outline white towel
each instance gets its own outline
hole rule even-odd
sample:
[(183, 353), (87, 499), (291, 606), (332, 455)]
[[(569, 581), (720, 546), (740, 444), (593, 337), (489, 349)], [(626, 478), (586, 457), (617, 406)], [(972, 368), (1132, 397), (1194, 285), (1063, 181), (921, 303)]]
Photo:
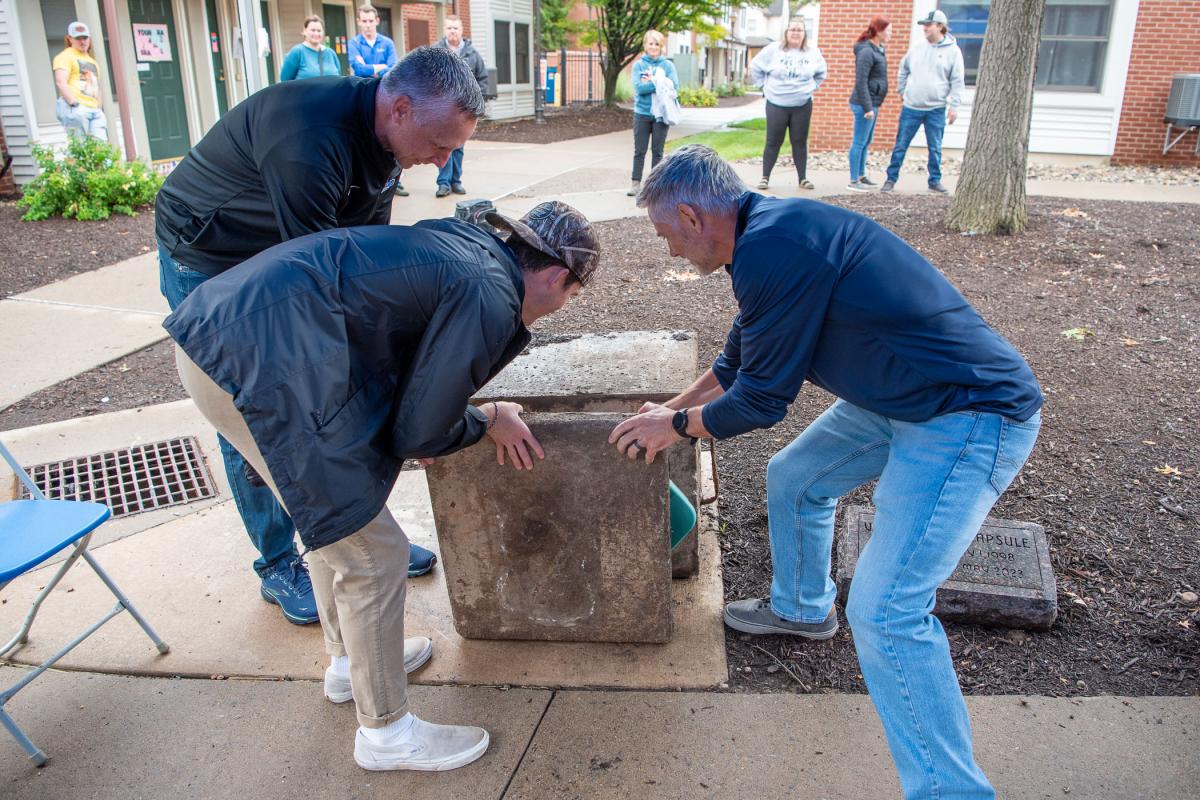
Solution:
[(651, 99), (651, 112), (656, 119), (660, 119), (670, 126), (678, 123), (680, 116), (680, 107), (677, 97), (677, 91), (672, 80), (666, 76), (663, 69), (659, 67), (654, 70), (652, 80), (655, 85), (655, 91)]

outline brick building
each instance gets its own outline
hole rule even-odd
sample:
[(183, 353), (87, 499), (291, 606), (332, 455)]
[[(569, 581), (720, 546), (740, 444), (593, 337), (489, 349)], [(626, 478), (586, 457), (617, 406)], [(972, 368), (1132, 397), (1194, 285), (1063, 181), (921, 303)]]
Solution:
[[(55, 115), (56, 92), (51, 65), (54, 56), (63, 49), (67, 24), (77, 19), (89, 25), (96, 57), (101, 66), (104, 102), (112, 142), (166, 171), (192, 147), (227, 110), (258, 89), (275, 82), (286, 53), (301, 41), (304, 18), (315, 14), (323, 19), (327, 42), (348, 72), (347, 42), (356, 34), (356, 9), (362, 0), (113, 0), (114, 25), (111, 30), (100, 0), (0, 0), (0, 123), (13, 164), (9, 176), (20, 186), (38, 173), (31, 154), (34, 144), (61, 147), (67, 135)], [(393, 38), (401, 52), (441, 39), (446, 14), (462, 16), (465, 32), (490, 68), (498, 95), (489, 108), (489, 115), (502, 118), (533, 113), (533, 47), (532, 0), (372, 0), (380, 15), (380, 32)], [(158, 44), (152, 49), (141, 46), (152, 39)], [(120, 105), (114, 100), (120, 92), (126, 98)]]
[[(1113, 163), (1200, 165), (1195, 131), (1164, 156), (1162, 152), (1165, 130), (1163, 117), (1173, 74), (1200, 72), (1200, 42), (1190, 32), (1200, 18), (1200, 0), (1047, 0), (1047, 16), (1042, 36), (1029, 149), (1035, 153), (1109, 158)], [(810, 144), (814, 150), (845, 150), (851, 141), (852, 121), (847, 104), (854, 80), (853, 43), (874, 14), (886, 16), (894, 25), (888, 53), (891, 90), (881, 112), (872, 149), (889, 150), (894, 140), (900, 107), (895, 81), (899, 62), (908, 47), (922, 38), (916, 22), (935, 6), (944, 11), (964, 53), (968, 85), (957, 123), (946, 130), (944, 148), (952, 149), (965, 147), (981, 46), (990, 0), (908, 0), (825, 0), (820, 4), (819, 46), (829, 65), (829, 76), (815, 104)], [(919, 133), (914, 145), (923, 146), (923, 136)]]

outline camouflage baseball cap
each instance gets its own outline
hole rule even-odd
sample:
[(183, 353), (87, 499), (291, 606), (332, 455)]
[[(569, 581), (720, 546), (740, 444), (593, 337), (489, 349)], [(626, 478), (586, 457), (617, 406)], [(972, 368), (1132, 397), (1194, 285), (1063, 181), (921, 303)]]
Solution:
[(558, 260), (584, 285), (588, 284), (599, 262), (599, 243), (591, 223), (576, 209), (560, 201), (549, 201), (538, 204), (518, 221), (494, 212), (486, 214), (485, 219), (497, 228), (508, 231), (529, 246)]

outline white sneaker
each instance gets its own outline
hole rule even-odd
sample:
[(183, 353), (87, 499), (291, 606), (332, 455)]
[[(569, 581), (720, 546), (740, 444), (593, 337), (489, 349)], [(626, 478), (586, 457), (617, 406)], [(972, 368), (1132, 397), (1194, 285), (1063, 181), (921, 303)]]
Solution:
[(635, 197), (639, 194), (641, 187), (641, 181), (633, 181), (630, 189), (626, 192), (627, 196)]
[[(411, 637), (405, 639), (405, 650), (404, 663), (406, 674), (412, 673), (430, 660), (433, 648), (432, 641), (426, 637)], [(353, 699), (353, 693), (349, 676), (334, 672), (332, 667), (327, 667), (324, 680), (324, 694), (332, 703), (344, 703)]]
[(847, 185), (847, 189), (858, 192), (865, 192), (870, 191), (870, 187), (859, 182), (852, 182)]
[(490, 738), (487, 730), (470, 726), (440, 725), (426, 722), (414, 716), (411, 724), (406, 731), (381, 744), (371, 740), (360, 727), (356, 735), (354, 756), (357, 764), (364, 769), (377, 771), (392, 770), (445, 771), (466, 765), (481, 757), (489, 746)]

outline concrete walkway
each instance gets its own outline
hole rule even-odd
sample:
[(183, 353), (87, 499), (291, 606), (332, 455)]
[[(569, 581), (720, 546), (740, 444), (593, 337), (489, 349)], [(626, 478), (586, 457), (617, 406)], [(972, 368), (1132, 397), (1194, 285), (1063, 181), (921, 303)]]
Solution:
[[(648, 800), (837, 798), (847, 800), (898, 797), (899, 789), (878, 721), (866, 696), (611, 692), (472, 687), (413, 687), (411, 705), (424, 719), (481, 724), (492, 732), (491, 750), (477, 763), (450, 773), (373, 773), (359, 770), (352, 761), (354, 710), (325, 702), (318, 681), (176, 680), (51, 671), (10, 703), (11, 712), (52, 758), (46, 768), (35, 769), (11, 742), (0, 738), (0, 794), (13, 800), (88, 798), (211, 800), (215, 798), (440, 798), (528, 800), (635, 797)], [(995, 695), (968, 700), (980, 763), (1003, 799), (1082, 798), (1093, 800), (1189, 800), (1200, 785), (1200, 762), (1194, 756), (1200, 699), (1104, 697), (1070, 701)], [(10, 683), (20, 672), (4, 667), (0, 681)]]

